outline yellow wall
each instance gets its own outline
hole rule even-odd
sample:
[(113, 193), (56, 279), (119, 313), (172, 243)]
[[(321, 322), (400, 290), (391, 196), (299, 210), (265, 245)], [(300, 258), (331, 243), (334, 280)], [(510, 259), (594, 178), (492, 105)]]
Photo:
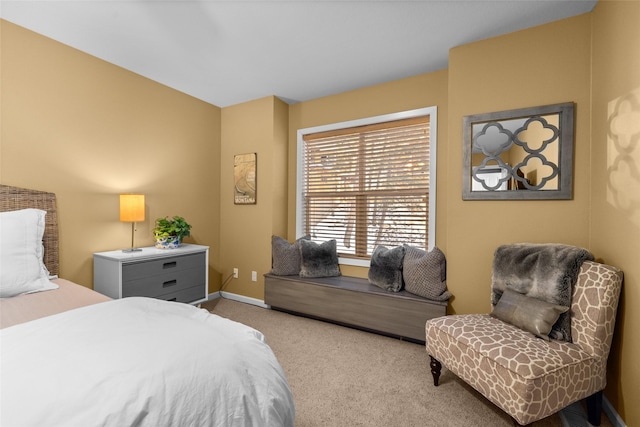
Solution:
[(640, 310), (640, 256), (640, 159), (640, 1), (604, 1), (600, 0), (593, 13), (593, 48), (592, 164), (591, 169), (592, 203), (591, 250), (605, 261), (621, 268), (625, 273), (615, 338), (609, 361), (607, 396), (628, 426), (640, 426), (640, 409), (637, 396), (640, 389), (640, 368), (637, 359), (640, 354)]
[[(283, 235), (286, 229), (286, 172), (288, 105), (273, 96), (224, 108), (222, 112), (221, 189), (220, 196), (221, 226), (220, 239), (222, 275), (225, 280), (232, 274), (234, 267), (239, 269), (238, 279), (231, 279), (223, 290), (257, 299), (264, 300), (264, 274), (271, 270), (271, 235)], [(235, 154), (257, 153), (257, 193), (255, 205), (235, 205), (233, 195), (233, 159)], [(252, 271), (256, 271), (257, 281), (253, 282), (251, 276)]]
[(192, 236), (186, 241), (210, 246), (210, 287), (216, 289), (220, 279), (216, 271), (218, 255), (220, 186), (219, 179), (220, 151), (220, 109), (135, 74), (4, 21), (0, 21), (1, 28), (2, 126), (0, 137), (0, 180), (3, 184), (56, 192), (59, 216), (61, 276), (91, 288), (93, 277), (92, 252), (125, 248), (131, 245), (131, 224), (119, 222), (119, 192), (138, 192), (146, 194), (146, 221), (137, 225), (136, 246), (153, 245), (152, 228), (157, 217), (182, 215), (193, 225)]
[[(449, 163), (441, 166), (447, 170), (447, 237), (448, 285), (455, 298), (452, 302), (452, 312), (487, 312), (491, 308), (489, 299), (493, 253), (498, 245), (515, 242), (560, 242), (588, 247), (589, 206), (590, 118), (590, 16), (589, 14), (451, 49), (449, 57)], [(463, 201), (461, 197), (462, 179), (461, 163), (462, 155), (462, 117), (467, 115), (565, 102), (576, 103), (574, 166), (574, 200), (552, 201)]]
[[(640, 265), (637, 261), (640, 238), (640, 204), (637, 178), (621, 176), (611, 169), (624, 159), (623, 172), (640, 167), (636, 120), (627, 125), (621, 137), (632, 150), (624, 157), (609, 132), (609, 119), (618, 105), (637, 114), (640, 103), (639, 1), (600, 1), (592, 13), (454, 48), (447, 69), (289, 106), (273, 96), (221, 109), (189, 97), (50, 40), (2, 21), (2, 125), (0, 145), (1, 183), (53, 191), (59, 195), (62, 275), (91, 287), (91, 252), (128, 246), (130, 227), (117, 221), (117, 193), (136, 190), (147, 194), (148, 220), (138, 228), (138, 243), (151, 244), (151, 218), (180, 213), (194, 224), (194, 242), (212, 246), (213, 289), (238, 266), (241, 277), (230, 281), (225, 290), (262, 300), (263, 276), (270, 268), (270, 239), (272, 234), (295, 238), (296, 129), (436, 105), (438, 109), (437, 244), (448, 257), (448, 285), (453, 294), (450, 313), (488, 312), (492, 254), (499, 244), (520, 241), (569, 243), (589, 248), (599, 259), (624, 269), (625, 283), (605, 394), (628, 425), (640, 425), (640, 407), (632, 405), (640, 378), (635, 356), (640, 353), (640, 335), (633, 330), (640, 320), (635, 308), (640, 301)], [(569, 101), (576, 102), (576, 129), (573, 200), (562, 201), (461, 201), (462, 117), (466, 115)], [(258, 153), (257, 205), (233, 205), (233, 154)], [(366, 276), (365, 268), (342, 268), (344, 274)], [(258, 272), (258, 282), (250, 282), (250, 271)], [(171, 165), (162, 157), (175, 157)]]

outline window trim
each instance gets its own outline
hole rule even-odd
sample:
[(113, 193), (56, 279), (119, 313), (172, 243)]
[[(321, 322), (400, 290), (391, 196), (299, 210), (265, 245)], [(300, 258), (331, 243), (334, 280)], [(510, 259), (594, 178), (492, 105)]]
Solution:
[[(429, 175), (430, 182), (428, 207), (429, 213), (427, 245), (427, 249), (431, 250), (435, 245), (436, 219), (436, 191), (437, 127), (437, 106), (422, 108), (353, 120), (301, 129), (297, 130), (297, 144), (296, 201), (296, 209), (295, 213), (296, 223), (296, 239), (303, 235), (303, 226), (301, 218), (302, 207), (302, 194), (304, 174), (304, 150), (305, 146), (304, 135), (308, 134), (373, 124), (428, 115), (430, 119), (430, 137), (429, 144), (430, 148)], [(339, 264), (366, 267), (370, 267), (370, 260), (339, 257)]]

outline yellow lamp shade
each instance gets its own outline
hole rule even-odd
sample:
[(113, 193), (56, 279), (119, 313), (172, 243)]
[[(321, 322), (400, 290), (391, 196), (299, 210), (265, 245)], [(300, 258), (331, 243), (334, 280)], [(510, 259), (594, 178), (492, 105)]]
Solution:
[(125, 222), (135, 222), (144, 221), (145, 217), (145, 209), (144, 205), (146, 196), (138, 194), (120, 194), (120, 221)]

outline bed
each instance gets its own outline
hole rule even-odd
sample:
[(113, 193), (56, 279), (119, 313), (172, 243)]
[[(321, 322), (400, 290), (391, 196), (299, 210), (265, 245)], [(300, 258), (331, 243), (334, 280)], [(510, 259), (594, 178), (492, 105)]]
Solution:
[[(0, 190), (0, 297), (0, 426), (20, 426), (294, 426), (295, 409), (292, 394), (281, 366), (259, 331), (187, 304), (137, 297), (114, 300), (57, 276), (59, 272), (58, 259), (57, 217), (55, 194), (1, 185)], [(38, 245), (27, 255), (40, 263), (30, 286), (43, 286), (46, 290), (28, 288), (14, 296), (14, 283), (34, 266), (17, 258), (8, 242), (24, 232), (30, 241), (37, 228), (43, 228)], [(39, 222), (31, 227), (33, 214)]]

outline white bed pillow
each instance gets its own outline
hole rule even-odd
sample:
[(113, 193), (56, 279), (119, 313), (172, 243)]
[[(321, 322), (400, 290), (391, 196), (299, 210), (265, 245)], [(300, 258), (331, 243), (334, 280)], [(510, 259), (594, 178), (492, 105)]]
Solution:
[(22, 209), (24, 210), (10, 211), (0, 213), (0, 297), (5, 298), (27, 293), (55, 289), (59, 286), (49, 281), (49, 274), (43, 262), (43, 254), (44, 250), (42, 240), (44, 232), (46, 211), (35, 209)]

